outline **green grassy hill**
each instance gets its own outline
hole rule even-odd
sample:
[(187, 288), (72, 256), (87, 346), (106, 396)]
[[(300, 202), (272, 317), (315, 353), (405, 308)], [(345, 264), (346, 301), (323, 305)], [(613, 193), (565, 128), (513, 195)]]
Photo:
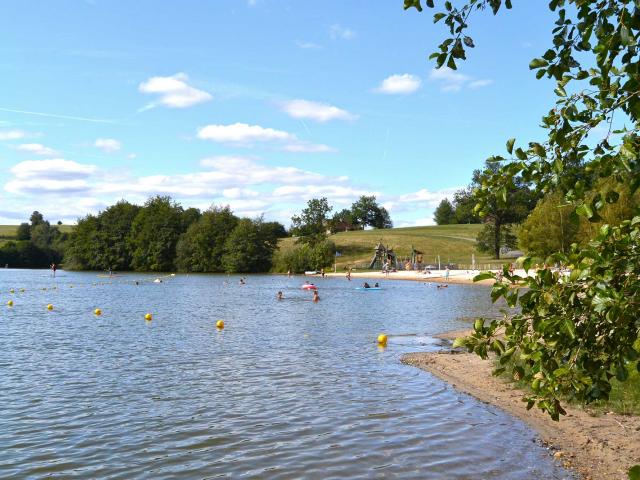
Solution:
[[(0, 246), (10, 240), (14, 240), (16, 235), (18, 226), (16, 225), (0, 225)], [(61, 225), (57, 227), (62, 231), (60, 232), (65, 232), (70, 233), (74, 229), (74, 225)]]
[[(393, 249), (399, 258), (410, 256), (412, 247), (419, 251), (423, 252), (423, 263), (437, 264), (438, 254), (442, 264), (454, 263), (464, 266), (472, 264), (472, 255), (475, 255), (476, 264), (501, 264), (505, 261), (493, 259), (491, 255), (479, 252), (475, 245), (476, 237), (483, 225), (443, 225), (441, 226), (431, 226), (344, 232), (330, 236), (329, 239), (334, 242), (341, 256), (337, 258), (337, 266), (339, 270), (347, 266), (355, 266), (355, 268), (363, 268), (368, 265), (373, 255), (376, 244), (380, 241), (386, 246)], [(294, 243), (295, 239), (287, 238), (281, 242), (281, 249), (286, 249)]]

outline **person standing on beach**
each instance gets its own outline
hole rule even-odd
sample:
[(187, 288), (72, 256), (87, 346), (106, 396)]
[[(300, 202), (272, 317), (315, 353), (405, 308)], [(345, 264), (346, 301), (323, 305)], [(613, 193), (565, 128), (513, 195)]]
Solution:
[(445, 275), (445, 280), (448, 281), (449, 279), (450, 271), (448, 266), (446, 266)]

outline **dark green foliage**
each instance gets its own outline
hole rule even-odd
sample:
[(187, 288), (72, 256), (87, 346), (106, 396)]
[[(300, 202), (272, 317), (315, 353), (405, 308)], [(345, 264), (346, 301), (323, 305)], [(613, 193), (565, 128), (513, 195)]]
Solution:
[(238, 219), (228, 207), (213, 207), (208, 210), (195, 222), (191, 224), (178, 243), (177, 248), (176, 266), (180, 271), (201, 272), (221, 272), (226, 271), (222, 264), (222, 258), (225, 252), (225, 242), (238, 223)]
[(307, 202), (307, 207), (303, 209), (300, 215), (294, 215), (292, 218), (291, 234), (299, 237), (299, 241), (303, 243), (315, 244), (326, 240), (328, 225), (328, 215), (332, 209), (325, 197), (319, 199), (312, 199)]
[(476, 200), (473, 195), (473, 188), (471, 185), (470, 187), (456, 191), (454, 194), (453, 206), (455, 210), (455, 223), (462, 224), (477, 224), (482, 222), (479, 216), (475, 211)]
[(277, 272), (284, 273), (290, 271), (294, 273), (301, 273), (312, 270), (319, 270), (331, 266), (334, 261), (336, 248), (334, 243), (328, 240), (312, 246), (305, 244), (297, 244), (292, 249), (278, 252), (274, 260), (274, 265), (273, 269)]
[(14, 268), (47, 268), (53, 263), (59, 263), (62, 259), (67, 235), (60, 232), (57, 226), (51, 226), (38, 211), (34, 211), (30, 218), (31, 224), (23, 223), (19, 226), (16, 237), (19, 241), (5, 243), (0, 249), (0, 266), (8, 265)]
[(343, 209), (342, 211), (336, 212), (329, 222), (329, 227), (332, 233), (355, 230), (359, 228), (351, 210), (349, 209)]
[(446, 198), (440, 202), (434, 213), (434, 219), (437, 225), (446, 225), (453, 224), (457, 223), (454, 209), (450, 201)]
[(19, 225), (19, 226), (17, 230), (16, 237), (19, 240), (30, 240), (31, 238), (31, 228), (29, 224), (29, 223), (24, 222)]
[(175, 270), (174, 261), (176, 254), (176, 247), (178, 240), (184, 229), (183, 214), (183, 208), (167, 197), (157, 196), (148, 200), (133, 220), (128, 240), (129, 247), (132, 255), (131, 265), (134, 270), (163, 272)]
[(368, 226), (379, 229), (392, 228), (392, 223), (389, 215), (387, 211), (384, 207), (380, 207), (377, 202), (375, 196), (370, 196), (362, 195), (357, 201), (352, 204), (351, 211), (351, 218), (354, 224), (363, 229)]
[(501, 251), (504, 247), (508, 250), (513, 249), (517, 246), (517, 237), (513, 234), (511, 225), (502, 225), (498, 234), (493, 223), (488, 222), (484, 224), (482, 231), (481, 229), (476, 238), (476, 245), (479, 251), (493, 254), (495, 258), (500, 258), (496, 254), (496, 240), (498, 241), (499, 247), (498, 247)]
[[(625, 189), (633, 196), (640, 186), (640, 51), (638, 44), (640, 25), (636, 1), (616, 0), (598, 2), (578, 0), (551, 0), (548, 5), (557, 16), (549, 49), (528, 65), (538, 78), (546, 77), (555, 81), (556, 102), (542, 119), (542, 127), (547, 130), (546, 140), (517, 144), (514, 138), (506, 142), (507, 157), (495, 156), (489, 159), (496, 169), (486, 172), (475, 196), (482, 212), (489, 214), (510, 204), (509, 190), (519, 183), (532, 183), (538, 192), (559, 191), (581, 217), (600, 226), (599, 235), (588, 243), (574, 244), (568, 254), (554, 253), (546, 261), (571, 266), (571, 274), (567, 279), (548, 269), (540, 269), (533, 278), (521, 279), (502, 272), (507, 282), (523, 282), (529, 289), (522, 292), (511, 288), (503, 281), (495, 283), (492, 294), (493, 299), (504, 298), (509, 306), (520, 308), (520, 312), (486, 324), (479, 320), (472, 336), (459, 342), (484, 357), (492, 350), (502, 365), (514, 358), (518, 360), (510, 373), (528, 384), (533, 392), (525, 399), (529, 408), (535, 405), (557, 420), (564, 411), (560, 403), (565, 396), (588, 402), (609, 397), (613, 377), (624, 383), (627, 378), (627, 366), (638, 360), (637, 342), (640, 334), (640, 310), (636, 299), (640, 288), (640, 215), (631, 213), (611, 224), (601, 223), (606, 206), (618, 203)], [(470, 11), (489, 9), (495, 14), (502, 6), (511, 7), (509, 0), (465, 0), (458, 6), (446, 1), (444, 11), (436, 13), (434, 21), (444, 20), (451, 35), (432, 56), (438, 67), (445, 65), (455, 69), (457, 60), (465, 58), (466, 50), (474, 45), (465, 37)], [(405, 0), (405, 8), (422, 9), (421, 0)], [(597, 187), (605, 177), (613, 183), (604, 193)], [(607, 135), (588, 138), (597, 127)], [(633, 467), (628, 475), (638, 477), (638, 468)], [(530, 267), (533, 259), (525, 259), (525, 268)], [(504, 339), (495, 335), (504, 328)], [(426, 4), (432, 8), (435, 2), (427, 0)]]
[[(77, 225), (70, 236), (65, 255), (65, 268), (81, 270), (102, 270), (104, 267), (101, 262), (101, 257), (99, 247), (99, 238), (100, 222), (99, 218), (93, 215), (89, 215), (77, 221)], [(128, 245), (126, 247), (128, 252)]]
[(225, 242), (225, 253), (222, 257), (222, 263), (226, 272), (255, 273), (268, 271), (271, 267), (272, 256), (277, 247), (278, 239), (272, 225), (266, 224), (261, 219), (253, 220), (244, 218), (240, 220)]

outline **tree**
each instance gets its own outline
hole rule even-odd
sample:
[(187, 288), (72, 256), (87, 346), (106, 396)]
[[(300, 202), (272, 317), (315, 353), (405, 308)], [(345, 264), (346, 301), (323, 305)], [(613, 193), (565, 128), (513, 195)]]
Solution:
[(307, 202), (307, 207), (303, 209), (300, 215), (293, 215), (292, 220), (291, 234), (300, 237), (300, 242), (312, 244), (323, 242), (326, 238), (326, 233), (328, 225), (328, 215), (332, 209), (325, 197), (318, 199), (312, 199)]
[(43, 216), (40, 212), (36, 211), (34, 211), (30, 217), (30, 222), (32, 227), (34, 227), (44, 222), (45, 221)]
[(351, 209), (351, 216), (353, 223), (363, 229), (367, 226), (381, 229), (386, 228), (391, 228), (392, 225), (390, 217), (385, 208), (379, 206), (375, 196), (370, 196), (362, 195), (357, 201), (352, 204)]
[(178, 240), (183, 231), (183, 223), (182, 218), (183, 208), (166, 196), (157, 196), (148, 200), (137, 214), (132, 223), (130, 233), (128, 237), (128, 242), (132, 255), (132, 266), (135, 270), (150, 271), (172, 271), (174, 267), (175, 251)]
[(30, 240), (31, 236), (31, 228), (29, 224), (29, 223), (24, 222), (19, 225), (19, 226), (17, 230), (16, 237), (19, 240)]
[[(513, 248), (516, 244), (516, 239), (511, 230), (511, 224), (520, 222), (525, 219), (535, 206), (538, 197), (537, 193), (529, 188), (520, 177), (516, 177), (502, 189), (482, 197), (484, 201), (480, 215), (483, 219), (484, 225), (483, 230), (478, 234), (477, 243), (479, 250), (493, 254), (496, 259), (500, 259), (500, 255), (502, 247)], [(478, 194), (487, 178), (495, 174), (498, 165), (487, 161), (485, 171), (474, 171), (472, 184), (476, 186), (474, 195)]]
[(473, 195), (473, 187), (471, 186), (466, 188), (459, 190), (454, 193), (453, 207), (455, 211), (455, 219), (457, 224), (477, 224), (482, 222), (479, 216), (474, 210), (476, 203), (477, 203)]
[(98, 232), (95, 239), (98, 254), (96, 260), (97, 268), (104, 270), (130, 270), (133, 259), (133, 254), (127, 241), (128, 234), (131, 230), (134, 220), (140, 211), (140, 207), (132, 204), (124, 200), (122, 200), (102, 211), (98, 216)]
[(352, 211), (349, 209), (343, 209), (335, 213), (329, 222), (329, 226), (332, 233), (335, 233), (343, 231), (349, 231), (354, 230), (358, 228), (354, 219)]
[[(639, 48), (640, 26), (635, 3), (630, 0), (614, 0), (599, 2), (576, 0), (551, 0), (548, 7), (557, 14), (551, 47), (539, 58), (533, 59), (529, 66), (539, 79), (545, 76), (556, 81), (557, 102), (541, 120), (548, 136), (545, 141), (533, 141), (517, 147), (515, 138), (505, 142), (509, 157), (495, 156), (490, 160), (501, 167), (486, 175), (477, 195), (481, 212), (493, 201), (504, 205), (509, 200), (505, 192), (518, 176), (525, 182), (532, 181), (539, 192), (558, 190), (575, 208), (575, 213), (592, 222), (598, 222), (604, 206), (618, 202), (621, 183), (628, 182), (631, 195), (640, 187), (640, 89)], [(473, 336), (455, 342), (485, 357), (490, 350), (497, 355), (499, 368), (529, 385), (532, 393), (526, 396), (528, 408), (536, 405), (556, 420), (564, 413), (561, 404), (565, 395), (586, 402), (607, 398), (611, 389), (611, 379), (626, 380), (629, 368), (638, 368), (640, 316), (637, 294), (640, 289), (640, 216), (637, 211), (616, 225), (603, 224), (594, 239), (585, 245), (574, 244), (568, 253), (556, 252), (548, 260), (573, 266), (568, 278), (546, 268), (540, 269), (534, 277), (523, 279), (503, 271), (505, 280), (494, 284), (492, 299), (504, 298), (509, 306), (520, 308), (520, 312), (491, 322), (476, 321)], [(474, 41), (465, 34), (471, 12), (485, 9), (497, 14), (503, 5), (502, 0), (467, 0), (455, 6), (448, 0), (444, 11), (435, 14), (434, 21), (444, 20), (451, 34), (433, 55), (437, 66), (455, 69), (457, 61), (466, 59), (466, 49), (474, 47)], [(604, 193), (591, 191), (599, 178), (612, 178), (617, 184)], [(592, 141), (587, 136), (602, 125), (608, 133), (600, 140)], [(421, 0), (405, 0), (405, 8), (414, 7), (422, 11)], [(507, 283), (523, 283), (529, 290), (510, 289)], [(613, 118), (620, 118), (627, 126), (618, 129)], [(511, 9), (511, 0), (504, 0), (504, 6)], [(526, 269), (532, 264), (529, 258), (523, 262)], [(434, 0), (427, 0), (426, 4), (433, 8)]]
[(177, 244), (177, 250), (176, 264), (179, 270), (195, 272), (225, 272), (222, 262), (222, 258), (225, 253), (225, 242), (237, 225), (239, 220), (232, 212), (228, 206), (225, 207), (212, 207), (208, 210), (195, 222), (190, 225)]
[(266, 225), (261, 218), (254, 220), (243, 218), (238, 223), (225, 242), (225, 253), (222, 258), (222, 263), (226, 272), (254, 273), (270, 271), (273, 254), (277, 247), (278, 237), (274, 235), (274, 230), (271, 225)]
[(434, 219), (437, 225), (448, 225), (456, 222), (455, 215), (455, 211), (450, 201), (446, 198), (440, 202), (434, 213)]
[(571, 245), (575, 240), (578, 228), (578, 220), (573, 214), (573, 206), (564, 202), (564, 195), (558, 192), (554, 192), (544, 197), (537, 205), (521, 226), (518, 232), (518, 243), (521, 249), (528, 254), (545, 258), (555, 252), (568, 252)]

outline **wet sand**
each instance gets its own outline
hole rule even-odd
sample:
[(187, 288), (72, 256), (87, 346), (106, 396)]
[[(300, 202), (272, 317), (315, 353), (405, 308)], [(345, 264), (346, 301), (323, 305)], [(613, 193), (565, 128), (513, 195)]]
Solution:
[[(626, 416), (611, 413), (595, 416), (580, 408), (564, 406), (568, 414), (556, 422), (535, 407), (528, 411), (522, 399), (522, 392), (503, 380), (492, 375), (492, 361), (484, 361), (474, 354), (444, 351), (437, 353), (412, 353), (402, 356), (402, 362), (425, 370), (451, 384), (454, 388), (500, 408), (521, 419), (537, 431), (543, 441), (554, 453), (554, 457), (563, 463), (565, 467), (574, 469), (585, 479), (627, 479), (627, 469), (640, 462), (640, 417)], [(439, 337), (452, 340), (469, 332), (450, 332)]]

